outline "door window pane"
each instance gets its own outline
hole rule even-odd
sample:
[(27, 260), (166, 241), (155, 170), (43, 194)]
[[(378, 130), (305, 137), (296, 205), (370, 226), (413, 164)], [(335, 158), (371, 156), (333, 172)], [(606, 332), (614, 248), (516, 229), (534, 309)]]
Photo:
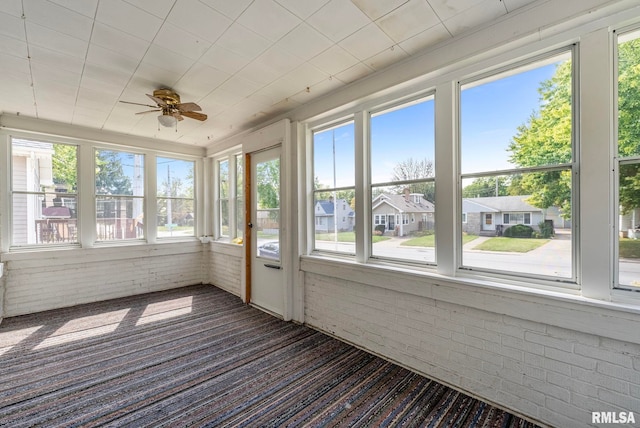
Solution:
[(280, 260), (279, 245), (280, 213), (280, 159), (275, 159), (264, 162), (256, 163), (256, 180), (255, 187), (256, 191), (255, 195), (256, 199), (256, 217), (257, 223), (253, 229), (257, 234), (257, 256), (278, 261)]

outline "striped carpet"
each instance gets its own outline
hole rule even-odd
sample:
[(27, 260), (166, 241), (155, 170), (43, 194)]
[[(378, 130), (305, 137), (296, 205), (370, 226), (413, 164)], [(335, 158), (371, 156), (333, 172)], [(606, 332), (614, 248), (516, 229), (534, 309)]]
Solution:
[(530, 423), (304, 326), (283, 322), (260, 311), (242, 304), (238, 298), (211, 286), (194, 286), (185, 288), (6, 319), (0, 325), (0, 426), (15, 427), (44, 426), (180, 427), (184, 426), (237, 427), (423, 426), (436, 427), (534, 427)]

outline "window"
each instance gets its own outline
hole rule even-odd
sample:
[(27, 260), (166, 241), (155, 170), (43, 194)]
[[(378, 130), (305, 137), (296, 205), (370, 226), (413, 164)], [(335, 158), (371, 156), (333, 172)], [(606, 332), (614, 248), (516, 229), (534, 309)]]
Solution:
[(313, 139), (314, 209), (315, 216), (322, 218), (321, 223), (315, 222), (313, 250), (336, 252), (348, 254), (355, 254), (355, 209), (353, 205), (355, 194), (355, 155), (354, 126), (353, 121), (337, 125), (328, 129), (318, 130), (313, 133)]
[[(575, 282), (572, 220), (575, 214), (572, 203), (576, 185), (573, 179), (574, 163), (577, 157), (574, 153), (574, 112), (572, 51), (563, 51), (514, 68), (462, 83), (460, 87), (460, 151), (461, 210), (467, 215), (462, 218), (462, 269), (468, 269), (505, 272), (518, 275), (550, 277)], [(504, 224), (497, 224), (501, 218)]]
[(195, 162), (191, 161), (161, 157), (157, 157), (157, 238), (195, 236), (195, 231), (194, 180)]
[(77, 243), (77, 146), (31, 140), (11, 138), (12, 192), (12, 245), (17, 246)]
[[(374, 217), (375, 229), (370, 241), (372, 257), (405, 261), (435, 263), (435, 221), (423, 221), (415, 222), (415, 216), (432, 219), (435, 211), (435, 130), (434, 97), (431, 96), (389, 108), (372, 114), (370, 122), (371, 184), (371, 211)], [(395, 213), (397, 217), (389, 216), (382, 222), (376, 221), (376, 216), (382, 213)], [(409, 223), (409, 213), (412, 219)], [(388, 241), (379, 245), (383, 241)]]
[(229, 199), (230, 191), (229, 186), (230, 182), (229, 167), (229, 160), (218, 161), (219, 168), (218, 183), (219, 198), (218, 199), (218, 218), (219, 236), (224, 237), (229, 237)]
[(531, 213), (503, 213), (503, 224), (518, 224), (531, 225)]
[(617, 143), (618, 163), (618, 180), (617, 193), (618, 207), (617, 286), (624, 288), (640, 290), (640, 276), (636, 267), (640, 259), (640, 180), (640, 129), (637, 125), (640, 120), (640, 108), (637, 101), (640, 82), (640, 59), (638, 55), (640, 48), (640, 31), (620, 35), (618, 41), (618, 139)]
[(96, 150), (95, 155), (96, 168), (95, 183), (96, 217), (97, 241), (113, 241), (144, 238), (143, 220), (144, 192), (144, 155), (112, 150)]
[(216, 197), (216, 206), (215, 231), (216, 237), (231, 241), (235, 243), (242, 243), (242, 239), (244, 231), (244, 201), (243, 158), (242, 154), (231, 154), (216, 161), (217, 170)]

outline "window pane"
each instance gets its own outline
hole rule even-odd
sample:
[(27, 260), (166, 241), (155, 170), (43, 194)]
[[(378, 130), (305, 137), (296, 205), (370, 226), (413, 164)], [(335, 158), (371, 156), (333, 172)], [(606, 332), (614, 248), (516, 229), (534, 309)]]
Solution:
[(76, 227), (77, 217), (77, 146), (20, 139), (12, 139), (12, 153), (11, 157), (12, 167), (12, 245), (27, 245), (77, 242), (77, 231)]
[(528, 167), (569, 163), (572, 159), (572, 130), (571, 119), (572, 69), (570, 57), (568, 53), (488, 78), (463, 85), (461, 95), (461, 170), (463, 174), (510, 169), (516, 167)]
[(255, 188), (256, 208), (256, 214), (257, 224), (255, 229), (257, 234), (257, 255), (268, 259), (279, 260), (280, 202), (280, 159), (274, 159), (262, 162), (256, 164), (256, 184)]
[[(571, 184), (571, 171), (567, 170), (529, 173), (516, 175), (468, 179), (463, 188), (462, 210), (466, 221), (462, 223), (463, 267), (567, 278), (572, 278), (572, 255), (571, 206), (570, 194)], [(562, 205), (549, 205), (527, 190), (545, 185), (547, 189), (565, 189), (567, 198)], [(475, 196), (489, 193), (481, 190), (482, 185), (495, 183), (496, 179), (499, 184), (497, 196)]]
[(314, 197), (314, 214), (315, 218), (314, 225), (314, 250), (325, 250), (350, 254), (355, 254), (355, 242), (356, 238), (355, 227), (355, 212), (353, 204), (355, 189), (350, 189), (346, 190), (326, 192), (324, 191), (315, 192)]
[(241, 154), (235, 156), (236, 164), (236, 229), (236, 237), (240, 238), (243, 237), (244, 229), (244, 204), (243, 202), (244, 188), (243, 173), (244, 175), (243, 164), (243, 158)]
[(229, 199), (219, 199), (219, 207), (220, 211), (219, 213), (219, 217), (220, 225), (219, 223), (220, 231), (220, 235), (224, 237), (229, 237)]
[(96, 150), (96, 175), (95, 179), (96, 203), (96, 215), (97, 241), (140, 239), (144, 237), (143, 227), (144, 219), (143, 211), (144, 201), (144, 155), (108, 150)]
[(96, 199), (97, 227), (97, 240), (102, 241), (135, 239), (140, 239), (144, 237), (143, 230), (143, 198), (127, 197), (98, 196)]
[(157, 196), (162, 197), (187, 198), (192, 199), (194, 196), (194, 173), (195, 163), (191, 161), (159, 157), (157, 157)]
[(227, 160), (219, 162), (219, 198), (229, 198), (229, 162)]
[(314, 180), (316, 189), (331, 189), (347, 187), (353, 187), (355, 184), (355, 157), (354, 134), (354, 124), (352, 122), (331, 129), (314, 133), (313, 138)]
[(96, 150), (96, 195), (111, 195), (144, 196), (144, 155), (116, 151), (104, 150)]
[(434, 102), (432, 98), (415, 104), (379, 113), (372, 116), (371, 121), (371, 175), (373, 184), (422, 179), (434, 177), (435, 144), (434, 139)]
[(158, 198), (157, 203), (157, 213), (158, 217), (157, 226), (157, 234), (158, 238), (171, 237), (195, 236), (194, 226), (195, 222), (194, 199), (190, 199), (170, 198), (172, 199), (162, 198)]
[(618, 48), (618, 108), (618, 153), (623, 162), (619, 164), (618, 172), (619, 176), (618, 199), (619, 204), (618, 229), (618, 285), (640, 289), (640, 154), (640, 106), (637, 102), (638, 90), (640, 83), (640, 58), (638, 54), (640, 50), (640, 31), (620, 36)]
[(435, 205), (425, 198), (424, 194), (434, 192), (434, 182), (424, 182), (422, 183), (415, 183), (411, 186), (419, 186), (415, 192), (408, 186), (398, 190), (397, 186), (377, 187), (372, 187), (372, 213), (373, 217), (372, 246), (372, 256), (379, 257), (434, 263), (435, 261)]

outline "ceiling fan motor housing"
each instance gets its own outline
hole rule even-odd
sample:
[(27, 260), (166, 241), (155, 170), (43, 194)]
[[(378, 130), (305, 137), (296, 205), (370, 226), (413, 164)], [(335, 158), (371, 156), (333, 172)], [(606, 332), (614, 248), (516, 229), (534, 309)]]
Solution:
[(156, 89), (153, 93), (153, 97), (160, 98), (168, 104), (180, 104), (180, 96), (172, 90), (168, 89)]

